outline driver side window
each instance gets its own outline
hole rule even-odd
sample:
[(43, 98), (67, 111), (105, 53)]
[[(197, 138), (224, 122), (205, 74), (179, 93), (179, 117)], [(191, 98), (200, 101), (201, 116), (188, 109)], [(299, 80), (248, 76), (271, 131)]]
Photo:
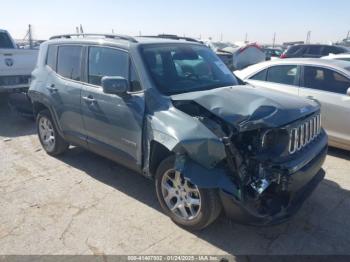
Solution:
[(267, 69), (265, 69), (256, 74), (249, 78), (252, 80), (266, 81), (267, 71)]
[(88, 82), (94, 85), (101, 86), (101, 79), (105, 76), (119, 76), (123, 77), (127, 79), (128, 75), (129, 56), (127, 52), (116, 49), (111, 48), (99, 47), (90, 47), (89, 50), (88, 75)]
[(283, 84), (290, 85), (298, 85), (298, 66), (296, 65), (282, 65), (278, 66), (274, 66), (269, 68), (268, 70), (267, 77), (267, 81), (270, 82)]

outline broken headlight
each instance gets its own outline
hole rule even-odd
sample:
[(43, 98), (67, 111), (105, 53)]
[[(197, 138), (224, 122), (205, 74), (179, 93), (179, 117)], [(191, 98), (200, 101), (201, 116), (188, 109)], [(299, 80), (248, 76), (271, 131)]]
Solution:
[(269, 153), (275, 156), (278, 156), (283, 154), (286, 150), (288, 146), (289, 142), (289, 134), (287, 130), (283, 129), (271, 129), (266, 131), (262, 134), (261, 145), (262, 151)]

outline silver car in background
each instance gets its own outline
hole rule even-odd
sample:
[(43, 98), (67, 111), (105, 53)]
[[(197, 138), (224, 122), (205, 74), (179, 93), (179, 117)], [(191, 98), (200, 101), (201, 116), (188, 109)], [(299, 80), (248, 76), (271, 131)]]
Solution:
[(350, 62), (339, 60), (298, 58), (296, 59), (290, 59), (270, 61), (254, 65), (240, 71), (235, 71), (236, 75), (243, 80), (253, 85), (312, 99), (318, 100), (322, 106), (322, 124), (325, 128), (329, 136), (329, 144), (335, 147), (350, 150)]
[(346, 61), (350, 62), (350, 53), (344, 53), (342, 54), (331, 54), (327, 56), (322, 57), (322, 59), (340, 60)]

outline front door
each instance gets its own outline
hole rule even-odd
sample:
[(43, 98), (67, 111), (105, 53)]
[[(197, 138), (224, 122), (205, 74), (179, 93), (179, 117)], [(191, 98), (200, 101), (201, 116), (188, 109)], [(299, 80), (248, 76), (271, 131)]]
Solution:
[(273, 66), (262, 71), (251, 77), (248, 81), (250, 83), (257, 86), (266, 88), (281, 92), (288, 93), (294, 95), (298, 95), (299, 79), (299, 74), (300, 70), (297, 65), (276, 65), (278, 66)]
[(136, 75), (134, 70), (130, 70), (131, 66), (129, 55), (126, 51), (105, 47), (96, 47), (92, 46), (87, 49), (86, 83), (82, 92), (82, 105), (83, 119), (88, 138), (88, 145), (91, 150), (130, 167), (138, 170), (141, 166), (142, 139), (142, 135), (144, 112), (144, 95), (141, 89), (132, 90), (124, 95), (105, 94), (101, 86), (101, 79), (105, 76), (119, 76), (128, 79), (132, 86), (141, 87), (134, 82), (139, 82), (135, 79)]
[(340, 73), (330, 69), (321, 67), (311, 66), (304, 66), (303, 76), (299, 93), (302, 97), (312, 98), (318, 100), (321, 104), (322, 120), (322, 124), (329, 136), (330, 142), (335, 145), (340, 143), (350, 147), (350, 123), (349, 119), (350, 113), (350, 96), (347, 95), (347, 90), (350, 86), (350, 79)]

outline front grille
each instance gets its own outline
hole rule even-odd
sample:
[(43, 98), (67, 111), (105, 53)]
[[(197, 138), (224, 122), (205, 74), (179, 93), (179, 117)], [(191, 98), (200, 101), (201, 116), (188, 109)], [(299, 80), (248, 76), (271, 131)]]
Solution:
[(321, 130), (321, 118), (320, 114), (317, 115), (312, 117), (307, 120), (296, 127), (291, 129), (289, 136), (289, 153), (292, 154), (300, 150), (311, 142), (320, 134)]

